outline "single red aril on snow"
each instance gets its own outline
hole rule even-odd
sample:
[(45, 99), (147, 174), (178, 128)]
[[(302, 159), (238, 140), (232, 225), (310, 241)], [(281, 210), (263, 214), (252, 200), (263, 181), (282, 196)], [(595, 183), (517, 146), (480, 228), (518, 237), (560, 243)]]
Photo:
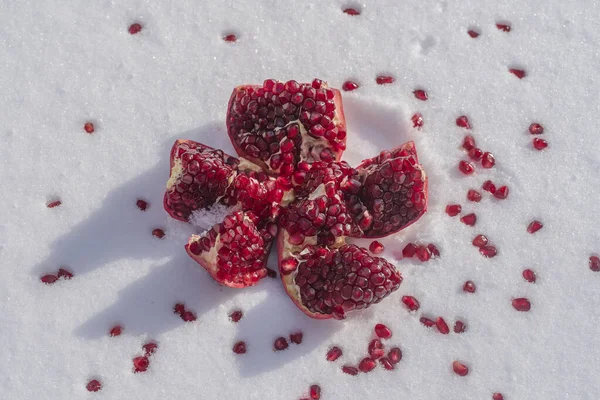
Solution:
[(281, 351), (287, 349), (289, 345), (287, 341), (284, 337), (278, 337), (274, 342), (274, 346), (273, 346), (275, 351)]
[(236, 42), (237, 40), (237, 36), (234, 34), (228, 34), (223, 37), (223, 40), (227, 42)]
[(90, 134), (94, 132), (95, 128), (94, 129), (94, 124), (90, 122), (86, 122), (84, 125), (84, 129), (86, 132), (86, 133)]
[(419, 309), (420, 305), (419, 301), (415, 298), (415, 297), (406, 295), (401, 298), (402, 301), (410, 311), (415, 311)]
[(489, 245), (487, 245), (480, 248), (479, 247), (479, 251), (484, 257), (488, 258), (492, 258), (496, 256), (497, 254), (497, 250), (495, 246)]
[(525, 280), (531, 283), (535, 283), (537, 278), (535, 273), (533, 270), (529, 269), (525, 269), (524, 271), (523, 269), (522, 275)]
[(431, 252), (428, 247), (424, 246), (418, 246), (416, 253), (417, 256), (421, 262), (425, 262), (430, 260), (432, 255)]
[(476, 38), (481, 34), (476, 31), (472, 30), (468, 30), (468, 35), (472, 38)]
[(480, 202), (482, 198), (481, 194), (477, 191), (473, 189), (469, 189), (467, 193), (467, 198), (469, 201), (476, 202)]
[(438, 317), (436, 320), (436, 326), (439, 332), (445, 335), (445, 334), (449, 334), (450, 331), (448, 326), (444, 319), (442, 317)]
[(541, 150), (545, 149), (548, 145), (547, 141), (542, 139), (536, 138), (534, 138), (532, 142), (533, 143), (533, 147), (537, 150)]
[(486, 151), (483, 155), (481, 162), (482, 163), (482, 167), (487, 169), (492, 168), (495, 164), (495, 158), (492, 153)]
[(146, 210), (148, 207), (148, 203), (145, 201), (141, 199), (138, 199), (136, 202), (137, 207), (142, 211), (146, 211)]
[(240, 341), (236, 343), (235, 343), (232, 349), (235, 354), (245, 354), (247, 350), (246, 348), (246, 344), (244, 341)]
[(122, 332), (122, 327), (118, 325), (117, 325), (113, 327), (112, 327), (109, 332), (109, 335), (112, 337), (120, 336)]
[(511, 27), (509, 24), (505, 23), (496, 23), (496, 25), (497, 29), (502, 31), (505, 32), (509, 32), (511, 31)]
[(376, 324), (374, 330), (376, 335), (380, 338), (384, 339), (388, 339), (392, 337), (392, 333), (391, 331), (386, 325), (382, 324)]
[(95, 379), (91, 380), (87, 383), (86, 388), (89, 392), (97, 392), (101, 390), (102, 386), (101, 382)]
[[(467, 116), (462, 115), (462, 116), (457, 117), (456, 121), (456, 125), (463, 128), (467, 129), (471, 129), (471, 126), (469, 120)], [(471, 149), (466, 149), (469, 150)]]
[(497, 393), (493, 393), (492, 398), (492, 400), (504, 400), (504, 398), (503, 394), (496, 392)]
[(466, 326), (463, 321), (457, 320), (454, 325), (453, 331), (458, 334), (465, 332), (466, 328)]
[(380, 75), (381, 76), (377, 76), (376, 81), (377, 84), (381, 85), (386, 84), (390, 84), (394, 82), (394, 78), (392, 76), (388, 76)]
[(396, 364), (400, 362), (402, 358), (402, 353), (400, 348), (396, 347), (390, 349), (387, 356), (392, 364)]
[(402, 252), (402, 256), (405, 258), (411, 258), (415, 255), (417, 250), (417, 246), (416, 245), (412, 243), (408, 243), (404, 248)]
[(371, 371), (376, 367), (376, 363), (373, 359), (369, 357), (364, 357), (360, 362), (358, 366), (358, 368), (361, 372), (366, 373), (370, 372)]
[(393, 370), (395, 369), (394, 365), (390, 360), (390, 359), (386, 357), (382, 357), (384, 358), (379, 359), (380, 364), (387, 370)]
[(180, 303), (176, 303), (174, 307), (173, 308), (175, 314), (181, 315), (185, 312), (185, 308), (184, 304)]
[(473, 239), (472, 244), (477, 247), (481, 247), (480, 248), (488, 244), (488, 239), (485, 235), (479, 234)]
[(375, 360), (380, 358), (384, 356), (385, 355), (385, 351), (383, 349), (383, 345), (380, 339), (373, 339), (369, 344), (368, 348), (368, 352), (371, 358)]
[(156, 237), (157, 238), (161, 239), (165, 236), (165, 232), (161, 229), (157, 228), (152, 231), (152, 235)]
[(533, 123), (528, 127), (530, 134), (536, 135), (545, 133), (544, 132), (544, 126), (538, 123)]
[(69, 280), (73, 278), (73, 273), (63, 268), (59, 268), (58, 272), (57, 277), (60, 278), (67, 280)]
[[(462, 146), (465, 150), (470, 151), (474, 148), (475, 148), (476, 144), (474, 137), (470, 135), (466, 135), (463, 140)], [(468, 119), (467, 122), (468, 124)]]
[(462, 159), (459, 163), (458, 167), (461, 172), (465, 175), (471, 175), (474, 171), (475, 170), (473, 165), (470, 162), (463, 160)]
[(411, 118), (412, 124), (413, 122), (413, 127), (418, 128), (418, 129), (422, 127), (424, 123), (422, 115), (419, 113), (415, 113)]
[(311, 385), (310, 390), (310, 396), (312, 400), (319, 400), (321, 395), (321, 390), (320, 386), (315, 384), (316, 385)]
[(469, 368), (464, 364), (458, 361), (454, 361), (452, 365), (452, 366), (454, 373), (460, 376), (466, 376), (469, 372)]
[(149, 365), (149, 359), (145, 356), (141, 356), (133, 359), (133, 367), (134, 373), (144, 372), (148, 369)]
[(146, 356), (148, 357), (155, 353), (158, 347), (157, 343), (153, 342), (148, 342), (142, 346), (142, 348), (144, 351)]
[(460, 213), (462, 209), (461, 205), (457, 204), (451, 204), (446, 206), (446, 212), (449, 216), (453, 217), (459, 214), (461, 214)]
[(327, 361), (333, 362), (334, 361), (338, 359), (343, 353), (341, 349), (339, 347), (335, 346), (328, 350), (326, 357)]
[(128, 29), (128, 32), (132, 35), (139, 33), (142, 29), (142, 25), (138, 23), (134, 23), (130, 25)]
[(360, 87), (359, 86), (356, 82), (352, 81), (347, 81), (343, 83), (342, 88), (345, 91), (351, 91), (355, 90)]
[(240, 321), (241, 320), (243, 316), (243, 312), (240, 310), (236, 310), (231, 313), (230, 312), (229, 318), (232, 322), (236, 323)]
[(516, 298), (512, 300), (512, 305), (517, 311), (521, 311), (525, 312), (530, 310), (531, 306), (530, 301), (526, 298)]
[(430, 252), (432, 257), (435, 258), (440, 257), (440, 253), (439, 250), (436, 245), (435, 245), (431, 243), (427, 245), (427, 247)]
[(469, 156), (472, 160), (477, 161), (481, 160), (483, 155), (483, 151), (480, 149), (476, 147), (474, 148), (472, 148), (468, 153)]
[(342, 371), (347, 374), (352, 375), (354, 376), (358, 374), (359, 370), (355, 367), (347, 365), (346, 365), (342, 367)]
[(429, 328), (434, 326), (435, 324), (436, 326), (436, 322), (433, 320), (424, 316), (421, 316), (419, 320), (424, 326)]
[(494, 183), (490, 180), (487, 180), (483, 183), (482, 188), (483, 190), (487, 191), (492, 194), (494, 194), (496, 191), (496, 187)]
[(464, 216), (460, 218), (460, 221), (466, 225), (470, 226), (474, 226), (476, 223), (477, 219), (476, 214), (472, 213), (465, 215)]
[(501, 187), (497, 189), (497, 191), (493, 194), (494, 196), (495, 197), (499, 199), (506, 199), (508, 196), (509, 192), (509, 188), (506, 186), (501, 186)]
[(476, 291), (476, 287), (474, 283), (471, 281), (469, 280), (465, 282), (463, 286), (463, 291), (467, 293), (475, 293)]
[(182, 320), (186, 322), (194, 322), (197, 318), (195, 314), (193, 312), (189, 311), (184, 311), (181, 315)]
[(378, 241), (374, 241), (370, 244), (369, 248), (370, 252), (374, 254), (379, 254), (383, 252), (385, 248), (383, 244)]
[(526, 71), (521, 69), (516, 69), (513, 68), (509, 69), (509, 72), (516, 76), (517, 78), (521, 79), (526, 76)]
[(352, 16), (360, 15), (360, 11), (354, 8), (346, 8), (342, 11), (345, 13)]
[(532, 234), (540, 230), (543, 226), (543, 225), (540, 221), (536, 220), (534, 220), (528, 225), (527, 230), (528, 233)]
[(48, 203), (47, 204), (47, 208), (54, 208), (59, 206), (63, 203), (59, 200), (55, 200)]
[(600, 272), (600, 257), (594, 255), (589, 257), (589, 267), (592, 271), (596, 272)]
[(303, 333), (299, 331), (291, 334), (290, 335), (290, 342), (294, 343), (295, 344), (301, 344), (303, 339)]
[(42, 282), (49, 285), (55, 283), (58, 279), (58, 277), (54, 275), (50, 274), (46, 274), (48, 275), (45, 275), (40, 278), (41, 282)]
[(428, 98), (427, 92), (425, 90), (419, 89), (414, 91), (413, 92), (414, 96), (418, 99), (422, 101), (426, 101)]

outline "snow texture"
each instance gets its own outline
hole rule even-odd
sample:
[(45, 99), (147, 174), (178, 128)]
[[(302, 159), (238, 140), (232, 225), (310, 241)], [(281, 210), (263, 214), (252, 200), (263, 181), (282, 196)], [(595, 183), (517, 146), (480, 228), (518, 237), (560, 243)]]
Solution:
[[(568, 399), (589, 400), (600, 398), (598, 327), (600, 320), (600, 274), (589, 270), (588, 257), (600, 251), (600, 122), (600, 22), (600, 3), (582, 0), (374, 1), (369, 2), (265, 0), (161, 1), (0, 1), (0, 181), (3, 191), (0, 202), (0, 397), (4, 399), (300, 399), (314, 382), (322, 386), (322, 399), (491, 399), (492, 392), (502, 392), (506, 400)], [(192, 139), (233, 154), (224, 123), (227, 101), (234, 86), (271, 79), (307, 81), (317, 76), (337, 87), (350, 78), (361, 85), (356, 91), (342, 93), (349, 130), (346, 160), (353, 164), (408, 140), (414, 140), (430, 181), (429, 213), (405, 231), (383, 240), (390, 260), (410, 241), (437, 244), (442, 257), (424, 264), (415, 259), (395, 261), (406, 279), (400, 289), (380, 304), (341, 322), (310, 320), (287, 297), (278, 278), (244, 291), (220, 287), (186, 255), (183, 247), (194, 227), (168, 218), (161, 201), (169, 172), (168, 151), (176, 138)], [(394, 371), (377, 370), (354, 377), (341, 373), (341, 365), (355, 364), (364, 356), (376, 322), (386, 323), (394, 332), (385, 345), (400, 345), (405, 356)], [(467, 156), (460, 146), (466, 131), (454, 125), (457, 116), (468, 115), (478, 146), (496, 155), (496, 166), (465, 178), (456, 167)], [(510, 197), (501, 201), (484, 192), (481, 203), (468, 203), (465, 193), (488, 179), (510, 186)], [(451, 327), (459, 317), (468, 325), (466, 333), (442, 335), (419, 324), (419, 316), (444, 317)], [(132, 362), (148, 339), (160, 345), (146, 373), (132, 374)], [(475, 227), (468, 227), (443, 212), (448, 203), (459, 203), (479, 218)], [(484, 259), (470, 243), (477, 233), (485, 233), (500, 251), (494, 259)], [(298, 330), (304, 332), (304, 342), (281, 352), (272, 352), (273, 340)], [(548, 149), (534, 151), (527, 128), (531, 122), (543, 123)], [(44, 286), (39, 278), (62, 267), (70, 268), (75, 278)], [(196, 322), (184, 323), (171, 309), (179, 301), (199, 316)], [(399, 300), (407, 293), (421, 301), (420, 311), (410, 314)], [(516, 312), (510, 299), (524, 296), (532, 301), (530, 312)], [(324, 357), (331, 345), (339, 345), (345, 354), (333, 364)], [(454, 359), (468, 364), (470, 375), (461, 378), (451, 371)], [(94, 377), (103, 383), (102, 391), (88, 394), (85, 384)], [(525, 228), (533, 218), (544, 222), (543, 229), (531, 236)], [(236, 355), (230, 350), (237, 340), (247, 341), (248, 354)], [(525, 267), (535, 270), (539, 279), (532, 285), (520, 276)], [(424, 116), (424, 128), (416, 131), (409, 120), (416, 111)], [(467, 278), (477, 283), (477, 293), (466, 294), (460, 289)], [(108, 337), (109, 328), (118, 322), (125, 329), (120, 337)], [(375, 79), (380, 74), (393, 75), (394, 83), (377, 86)], [(227, 316), (235, 308), (245, 313), (236, 325)], [(521, 67), (528, 73), (521, 81), (507, 70)], [(348, 5), (360, 8), (361, 15), (351, 16), (341, 12)], [(426, 103), (413, 97), (413, 89), (427, 90)], [(135, 21), (144, 29), (134, 36), (126, 30)], [(155, 227), (166, 230), (162, 241), (150, 234)], [(149, 201), (145, 213), (136, 207), (137, 198)], [(511, 32), (497, 30), (496, 22), (509, 22)], [(239, 36), (235, 44), (221, 40), (229, 32)], [(90, 120), (97, 129), (90, 136), (82, 128)], [(49, 209), (46, 203), (59, 197), (63, 205)], [(481, 33), (475, 40), (466, 33), (470, 28)]]

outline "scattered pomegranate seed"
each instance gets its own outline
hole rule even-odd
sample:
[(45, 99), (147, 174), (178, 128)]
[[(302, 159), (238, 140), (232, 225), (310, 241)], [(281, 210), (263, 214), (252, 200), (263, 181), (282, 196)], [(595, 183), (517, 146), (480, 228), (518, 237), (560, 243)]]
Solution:
[(347, 8), (343, 10), (343, 12), (349, 15), (353, 16), (360, 15), (360, 11), (356, 9), (352, 8)]
[(148, 207), (148, 203), (145, 201), (141, 199), (138, 199), (136, 202), (137, 207), (142, 211), (146, 211), (147, 207)]
[(474, 283), (471, 281), (469, 280), (465, 282), (463, 286), (463, 291), (467, 293), (475, 293), (476, 291), (476, 287)]
[(472, 38), (477, 38), (480, 34), (477, 32), (473, 30), (468, 30), (468, 35)]
[(520, 69), (516, 69), (512, 68), (513, 69), (509, 69), (509, 72), (516, 76), (517, 78), (521, 79), (526, 76), (526, 74), (525, 70)]
[(51, 284), (55, 283), (58, 279), (58, 277), (54, 275), (50, 274), (46, 274), (48, 275), (45, 275), (40, 278), (41, 282), (45, 283), (46, 284)]
[(345, 91), (351, 91), (355, 90), (360, 87), (359, 86), (356, 82), (352, 81), (347, 81), (343, 83), (342, 88)]
[(402, 301), (410, 311), (415, 311), (419, 309), (420, 305), (419, 301), (414, 297), (412, 296), (406, 296), (406, 295), (401, 298)]
[(396, 347), (390, 349), (387, 356), (392, 364), (396, 364), (400, 362), (402, 358), (402, 353), (400, 348)]
[(193, 312), (189, 311), (184, 311), (181, 315), (182, 320), (186, 322), (192, 322), (196, 320), (197, 318), (195, 314)]
[(526, 298), (516, 298), (512, 300), (512, 305), (516, 310), (525, 312), (530, 310), (531, 306), (530, 301)]
[(239, 322), (242, 318), (243, 316), (243, 312), (240, 310), (235, 310), (229, 315), (229, 319), (233, 322), (235, 323)]
[(534, 138), (533, 141), (533, 145), (536, 150), (541, 150), (545, 149), (548, 145), (547, 141), (542, 139), (536, 138)]
[(462, 363), (458, 361), (454, 361), (452, 365), (454, 373), (460, 376), (465, 376), (469, 373), (469, 368), (465, 365)]
[(501, 187), (497, 189), (497, 191), (493, 194), (494, 196), (495, 197), (499, 199), (506, 199), (508, 196), (509, 192), (509, 188), (506, 186), (501, 186)]
[(450, 331), (448, 326), (444, 319), (442, 317), (438, 317), (436, 320), (436, 326), (439, 332), (443, 334), (449, 334)]
[(152, 235), (160, 239), (162, 239), (165, 235), (164, 231), (161, 229), (157, 228), (152, 231)]
[(427, 247), (431, 254), (434, 258), (440, 257), (440, 253), (438, 248), (433, 244), (432, 245), (431, 243), (427, 245)]
[(266, 268), (267, 272), (267, 276), (269, 276), (271, 278), (276, 278), (277, 276), (277, 275), (276, 271), (270, 268)]
[(359, 370), (355, 367), (346, 365), (342, 367), (342, 371), (347, 374), (352, 375), (354, 376), (358, 374)]
[(476, 223), (477, 219), (476, 214), (472, 213), (470, 213), (460, 218), (460, 221), (469, 226), (474, 226)]
[(491, 193), (492, 194), (494, 194), (496, 191), (496, 187), (494, 183), (490, 180), (487, 180), (483, 183), (482, 188), (482, 189)]
[(540, 221), (534, 220), (528, 225), (527, 230), (530, 234), (532, 234), (540, 230), (543, 226), (543, 225)]
[(339, 347), (335, 346), (328, 350), (326, 357), (327, 361), (328, 361), (332, 362), (336, 360), (343, 354), (341, 349)]
[(301, 344), (303, 339), (303, 333), (299, 331), (291, 334), (290, 335), (290, 341), (295, 344)]
[(589, 259), (589, 267), (592, 271), (596, 272), (600, 272), (600, 257), (596, 256), (590, 256)]
[(358, 369), (362, 372), (367, 373), (373, 370), (376, 366), (376, 364), (374, 360), (369, 357), (364, 357), (360, 362), (358, 366)]
[(463, 160), (462, 159), (459, 163), (458, 167), (461, 172), (465, 175), (471, 175), (474, 171), (474, 167), (470, 162)]
[(245, 354), (247, 350), (246, 347), (246, 345), (244, 341), (240, 341), (236, 343), (235, 343), (232, 349), (235, 354)]
[(369, 344), (368, 348), (368, 352), (371, 358), (375, 360), (380, 358), (384, 356), (385, 355), (385, 351), (383, 349), (383, 345), (380, 339), (373, 339)]
[(133, 23), (133, 24), (129, 26), (128, 30), (131, 35), (137, 34), (138, 33), (142, 30), (142, 26), (138, 23)]
[(185, 308), (184, 304), (180, 303), (177, 303), (173, 308), (175, 314), (177, 314), (181, 315), (185, 312)]
[(436, 325), (435, 321), (432, 320), (426, 317), (422, 316), (419, 320), (423, 325), (429, 328), (430, 327), (434, 327), (432, 326)]
[(530, 123), (529, 130), (530, 134), (536, 135), (539, 134), (543, 134), (544, 132), (544, 128), (541, 124), (537, 123), (532, 123), (531, 125)]
[(311, 399), (316, 400), (320, 400), (321, 390), (320, 386), (315, 384), (316, 385), (311, 385), (310, 390), (310, 395)]
[(403, 257), (406, 258), (411, 258), (415, 255), (417, 250), (417, 246), (416, 245), (412, 243), (408, 243), (404, 248), (402, 252)]
[(379, 254), (383, 252), (385, 248), (383, 244), (378, 241), (374, 241), (370, 244), (369, 248), (370, 252), (374, 254)]
[(382, 324), (376, 324), (374, 330), (376, 335), (380, 338), (384, 339), (388, 339), (392, 337), (392, 332), (386, 325)]
[(142, 347), (145, 353), (145, 357), (146, 355), (148, 357), (155, 353), (158, 347), (157, 343), (153, 342), (149, 342), (145, 344)]
[(468, 153), (469, 156), (472, 160), (477, 161), (481, 160), (481, 159), (483, 155), (483, 151), (480, 149), (476, 147), (474, 148), (472, 148)]
[(422, 127), (424, 122), (423, 121), (422, 115), (419, 113), (415, 113), (411, 118), (412, 124), (413, 122), (413, 127), (417, 128), (421, 128)]
[(486, 245), (487, 245), (488, 241), (487, 237), (485, 235), (479, 234), (473, 239), (472, 244), (477, 247), (482, 247)]
[(59, 268), (57, 276), (58, 278), (62, 278), (67, 280), (72, 279), (74, 275), (69, 271), (63, 268)]
[[(462, 146), (465, 150), (469, 151), (473, 149), (476, 145), (474, 137), (470, 135), (466, 135), (463, 140)], [(458, 121), (457, 119), (457, 123), (458, 125)]]
[(59, 206), (63, 203), (59, 200), (54, 200), (56, 201), (52, 201), (47, 204), (47, 208), (54, 208)]
[(496, 256), (497, 254), (497, 250), (495, 246), (489, 245), (488, 245), (481, 247), (479, 250), (480, 253), (487, 258), (492, 258)]
[(274, 342), (274, 350), (277, 351), (281, 351), (287, 349), (289, 345), (288, 344), (287, 340), (283, 337), (278, 337)]
[(492, 400), (504, 400), (504, 398), (503, 394), (496, 392), (497, 393), (493, 393), (492, 398)]
[(376, 78), (377, 85), (378, 84), (380, 85), (385, 84), (389, 84), (394, 82), (394, 78), (390, 76), (381, 76), (381, 75)]
[(144, 372), (148, 369), (149, 365), (149, 359), (145, 356), (141, 356), (133, 359), (133, 363), (134, 371), (135, 373)]
[(426, 101), (428, 98), (427, 92), (421, 89), (419, 89), (414, 91), (413, 92), (414, 96), (418, 99), (422, 101)]
[(380, 364), (387, 370), (394, 370), (395, 368), (393, 363), (386, 357), (382, 357), (384, 358), (379, 359)]
[(118, 325), (116, 325), (110, 329), (109, 334), (112, 337), (116, 337), (121, 335), (122, 331), (122, 327)]
[(492, 168), (495, 164), (495, 158), (492, 153), (486, 151), (483, 155), (481, 162), (482, 163), (482, 167), (487, 169)]
[(97, 381), (99, 380), (93, 379), (95, 380), (91, 380), (87, 383), (86, 388), (89, 392), (97, 392), (101, 390), (102, 386), (101, 382)]
[(224, 41), (229, 42), (236, 42), (237, 40), (237, 36), (234, 34), (229, 34), (223, 37), (223, 39)]
[(524, 271), (523, 269), (522, 275), (525, 280), (531, 283), (535, 283), (537, 278), (535, 273), (533, 270), (529, 269), (525, 269)]
[(429, 249), (425, 246), (418, 246), (416, 253), (417, 256), (421, 262), (425, 262), (430, 260), (431, 258), (431, 253)]
[(482, 197), (480, 193), (477, 191), (473, 189), (469, 189), (467, 193), (467, 198), (469, 201), (476, 202), (480, 202)]
[(497, 29), (498, 29), (505, 32), (510, 32), (511, 30), (511, 26), (507, 24), (501, 23), (497, 23), (496, 25)]
[(454, 329), (453, 327), (454, 332), (458, 334), (461, 333), (465, 332), (466, 328), (466, 326), (462, 321), (458, 320), (457, 320), (454, 325)]
[[(456, 125), (463, 128), (470, 129), (471, 129), (470, 123), (468, 119), (468, 117), (463, 115), (464, 116), (459, 116), (456, 120)], [(471, 149), (466, 149), (469, 150)]]
[(461, 205), (457, 204), (446, 205), (446, 212), (449, 216), (453, 217), (459, 214), (462, 210), (462, 209)]
[(94, 127), (93, 123), (89, 122), (86, 122), (84, 125), (84, 130), (89, 134), (93, 133), (94, 131)]

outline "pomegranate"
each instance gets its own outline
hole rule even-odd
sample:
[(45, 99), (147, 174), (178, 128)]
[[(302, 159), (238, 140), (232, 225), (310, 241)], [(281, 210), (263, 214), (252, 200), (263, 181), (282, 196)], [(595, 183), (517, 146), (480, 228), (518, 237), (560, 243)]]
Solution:
[(343, 353), (341, 349), (339, 347), (335, 346), (328, 350), (326, 357), (327, 361), (333, 362), (334, 361), (341, 357)]
[(97, 392), (101, 390), (102, 386), (101, 382), (95, 379), (91, 380), (87, 383), (86, 388), (89, 392)]

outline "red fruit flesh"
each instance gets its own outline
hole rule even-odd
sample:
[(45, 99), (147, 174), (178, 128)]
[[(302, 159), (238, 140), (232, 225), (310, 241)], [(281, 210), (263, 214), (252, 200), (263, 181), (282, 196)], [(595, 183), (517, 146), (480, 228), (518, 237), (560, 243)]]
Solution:
[(327, 353), (326, 357), (327, 361), (333, 362), (343, 355), (342, 350), (338, 347), (332, 347)]
[(436, 325), (436, 322), (431, 319), (424, 316), (421, 316), (419, 320), (424, 326), (428, 328), (432, 327)]
[(345, 13), (352, 16), (360, 15), (360, 11), (354, 8), (346, 8), (342, 11)]
[(373, 370), (376, 366), (376, 365), (375, 361), (371, 358), (369, 357), (365, 357), (367, 358), (362, 359), (359, 364), (358, 367), (359, 370), (364, 373), (367, 373)]
[(497, 29), (506, 32), (510, 32), (511, 30), (511, 26), (507, 24), (503, 23), (497, 23), (496, 25)]
[(517, 78), (521, 79), (526, 76), (526, 71), (521, 69), (509, 69), (509, 72), (516, 76)]
[(459, 163), (458, 168), (464, 175), (469, 175), (473, 174), (474, 170), (475, 170), (474, 166), (470, 162), (463, 160), (462, 159)]
[(483, 151), (480, 149), (476, 147), (470, 150), (468, 154), (471, 159), (475, 161), (480, 161), (483, 155)]
[(439, 250), (436, 245), (435, 245), (431, 243), (427, 245), (427, 247), (431, 254), (432, 258), (435, 258), (440, 257), (440, 254)]
[(235, 88), (229, 101), (226, 120), (229, 136), (238, 154), (248, 159), (268, 171), (291, 177), (299, 161), (339, 161), (346, 144), (346, 127), (341, 98), (341, 94), (338, 89), (329, 88), (325, 82), (316, 79), (311, 83), (299, 83), (295, 81), (281, 82), (270, 79), (259, 85), (246, 85)]
[(243, 312), (240, 310), (234, 310), (229, 316), (230, 320), (235, 323), (239, 322), (242, 318), (243, 316)]
[(475, 237), (472, 242), (473, 245), (480, 248), (487, 245), (488, 243), (488, 239), (485, 235), (481, 235), (481, 234)]
[(358, 372), (359, 372), (357, 368), (352, 366), (347, 365), (342, 367), (342, 371), (347, 374), (352, 375), (354, 376), (358, 374)]
[(392, 364), (396, 364), (400, 362), (402, 358), (402, 353), (400, 348), (396, 347), (395, 347), (391, 349), (390, 350), (387, 356), (388, 358)]
[(442, 317), (438, 317), (436, 320), (436, 326), (439, 332), (443, 334), (449, 334), (449, 330), (450, 331), (448, 326), (444, 319)]
[(195, 314), (193, 312), (189, 311), (184, 311), (181, 315), (182, 320), (186, 322), (192, 322), (196, 320), (197, 318)]
[(424, 246), (419, 246), (417, 249), (416, 254), (419, 259), (421, 262), (425, 262), (430, 260), (432, 256), (431, 252), (428, 247)]
[(295, 332), (291, 334), (290, 335), (290, 342), (294, 343), (295, 344), (301, 344), (303, 339), (303, 333), (301, 332)]
[(380, 364), (387, 370), (393, 370), (395, 369), (394, 365), (390, 360), (390, 359), (386, 357), (382, 357), (384, 358), (379, 359)]
[(490, 180), (487, 180), (483, 183), (482, 188), (483, 190), (487, 191), (492, 194), (494, 194), (496, 191), (496, 187), (494, 183)]
[(466, 328), (466, 326), (463, 322), (459, 320), (460, 321), (456, 321), (453, 329), (456, 334), (457, 332), (457, 334), (465, 332)]
[(402, 252), (403, 259), (404, 258), (411, 258), (415, 255), (417, 250), (417, 246), (416, 245), (412, 243), (408, 243), (404, 248)]
[(492, 258), (496, 256), (497, 254), (497, 250), (495, 246), (489, 245), (487, 245), (480, 248), (479, 251), (484, 257), (488, 258)]
[(504, 398), (503, 394), (496, 392), (497, 393), (493, 393), (492, 398), (492, 400), (504, 400)]
[(382, 253), (385, 249), (384, 245), (378, 241), (374, 241), (370, 244), (369, 248), (370, 252), (374, 254), (378, 254)]
[(458, 361), (454, 361), (452, 365), (453, 369), (453, 370), (457, 375), (461, 376), (465, 376), (469, 373), (469, 368), (464, 364)]
[(152, 231), (152, 235), (157, 238), (160, 239), (164, 238), (165, 234), (165, 233), (162, 229), (158, 228), (157, 228)]
[(487, 169), (492, 168), (495, 164), (495, 158), (492, 153), (488, 152), (485, 152), (482, 157), (481, 164), (482, 162), (482, 167)]
[(134, 371), (135, 373), (144, 372), (148, 369), (149, 365), (149, 359), (145, 356), (141, 356), (133, 359), (133, 365)]
[(412, 296), (403, 296), (401, 300), (406, 306), (410, 311), (415, 311), (419, 309), (420, 305), (420, 304), (416, 298)]
[[(456, 125), (463, 128), (467, 129), (471, 129), (470, 123), (467, 116), (462, 115), (464, 116), (459, 116), (456, 120)], [(469, 149), (466, 150), (470, 150), (470, 147)]]
[(381, 75), (376, 78), (376, 83), (380, 85), (393, 83), (394, 82), (394, 78), (391, 76), (387, 76)]
[(376, 335), (380, 338), (384, 339), (388, 339), (392, 337), (392, 333), (391, 331), (386, 325), (382, 324), (376, 324), (375, 328), (374, 329)]
[(537, 150), (541, 150), (545, 149), (548, 145), (547, 141), (542, 139), (536, 138), (534, 138), (532, 142), (535, 149)]
[(286, 349), (290, 346), (289, 345), (287, 341), (284, 337), (278, 337), (274, 342), (274, 343), (273, 347), (275, 351), (281, 351)]
[(120, 336), (122, 332), (122, 327), (118, 325), (110, 329), (109, 334), (112, 337)]
[(93, 133), (95, 129), (93, 123), (89, 122), (86, 122), (84, 125), (84, 130), (89, 134)]
[(543, 226), (543, 225), (540, 221), (534, 220), (528, 225), (527, 230), (528, 233), (532, 234), (540, 230)]
[(383, 349), (383, 345), (380, 339), (373, 339), (369, 344), (368, 348), (368, 352), (371, 358), (375, 360), (380, 358), (384, 356), (385, 355), (385, 351)]
[(522, 273), (523, 278), (528, 282), (533, 283), (535, 283), (537, 278), (536, 275), (534, 271), (530, 269), (524, 269)]
[(351, 91), (355, 90), (360, 87), (359, 86), (356, 82), (351, 81), (347, 81), (343, 83), (342, 88), (345, 91)]
[(101, 390), (102, 386), (101, 382), (97, 380), (93, 379), (95, 380), (91, 380), (87, 383), (86, 388), (89, 392), (97, 392)]
[(229, 34), (223, 37), (223, 39), (224, 41), (229, 42), (236, 42), (237, 40), (237, 36), (234, 34)]
[(472, 281), (468, 280), (470, 281), (466, 281), (463, 286), (463, 291), (467, 293), (474, 293), (476, 292), (476, 288), (475, 284)]
[[(464, 137), (462, 146), (465, 150), (470, 151), (474, 148), (475, 148), (476, 145), (474, 137), (470, 135), (468, 135)], [(458, 118), (457, 120), (457, 126), (458, 124)]]
[(596, 272), (600, 272), (600, 257), (596, 256), (590, 256), (589, 259), (589, 267), (592, 271)]
[(480, 193), (477, 191), (473, 189), (469, 189), (467, 193), (467, 198), (469, 201), (476, 202), (480, 202), (482, 197)]
[(136, 202), (137, 207), (142, 211), (146, 211), (146, 210), (148, 207), (148, 203), (145, 201), (141, 199), (138, 199)]
[(235, 343), (232, 349), (235, 354), (245, 354), (247, 350), (246, 348), (246, 344), (244, 341), (240, 341), (236, 343)]
[(509, 192), (509, 188), (506, 186), (501, 186), (501, 187), (497, 189), (498, 190), (494, 193), (494, 197), (498, 198), (499, 199), (506, 199), (508, 196)]
[(48, 203), (47, 204), (47, 208), (54, 208), (59, 206), (63, 203), (59, 200), (54, 200), (56, 201), (52, 201)]
[(131, 35), (137, 34), (138, 33), (142, 30), (142, 26), (138, 23), (133, 23), (133, 24), (129, 26), (128, 31)]
[(73, 278), (74, 274), (69, 271), (63, 268), (59, 268), (58, 272), (57, 277), (60, 278), (68, 280)]
[(54, 275), (50, 274), (49, 274), (42, 276), (40, 279), (42, 282), (49, 285), (55, 283), (58, 279), (58, 277)]
[(470, 226), (474, 226), (476, 223), (477, 219), (476, 214), (472, 213), (462, 216), (460, 220), (466, 225)]
[(449, 216), (453, 217), (459, 214), (462, 210), (462, 209), (461, 205), (457, 204), (451, 204), (446, 206), (446, 212)]
[(153, 342), (150, 342), (143, 345), (142, 348), (144, 351), (146, 356), (148, 357), (155, 353), (158, 347), (158, 345), (157, 344)]
[(422, 127), (424, 123), (422, 115), (419, 113), (415, 113), (411, 118), (412, 124), (413, 122), (413, 127), (417, 128), (418, 129)]
[(544, 133), (544, 128), (541, 124), (537, 123), (532, 123), (529, 127), (528, 129), (531, 134), (535, 135)]
[(480, 34), (477, 32), (473, 30), (468, 30), (468, 35), (472, 38), (477, 38)]
[(518, 311), (526, 312), (530, 310), (531, 306), (530, 301), (526, 298), (516, 298), (512, 300), (512, 306)]
[(319, 385), (311, 385), (310, 390), (310, 396), (312, 400), (319, 400), (321, 395), (321, 389)]
[(428, 98), (427, 92), (423, 90), (419, 89), (420, 90), (415, 90), (413, 93), (417, 99), (418, 99), (422, 101), (426, 101)]

